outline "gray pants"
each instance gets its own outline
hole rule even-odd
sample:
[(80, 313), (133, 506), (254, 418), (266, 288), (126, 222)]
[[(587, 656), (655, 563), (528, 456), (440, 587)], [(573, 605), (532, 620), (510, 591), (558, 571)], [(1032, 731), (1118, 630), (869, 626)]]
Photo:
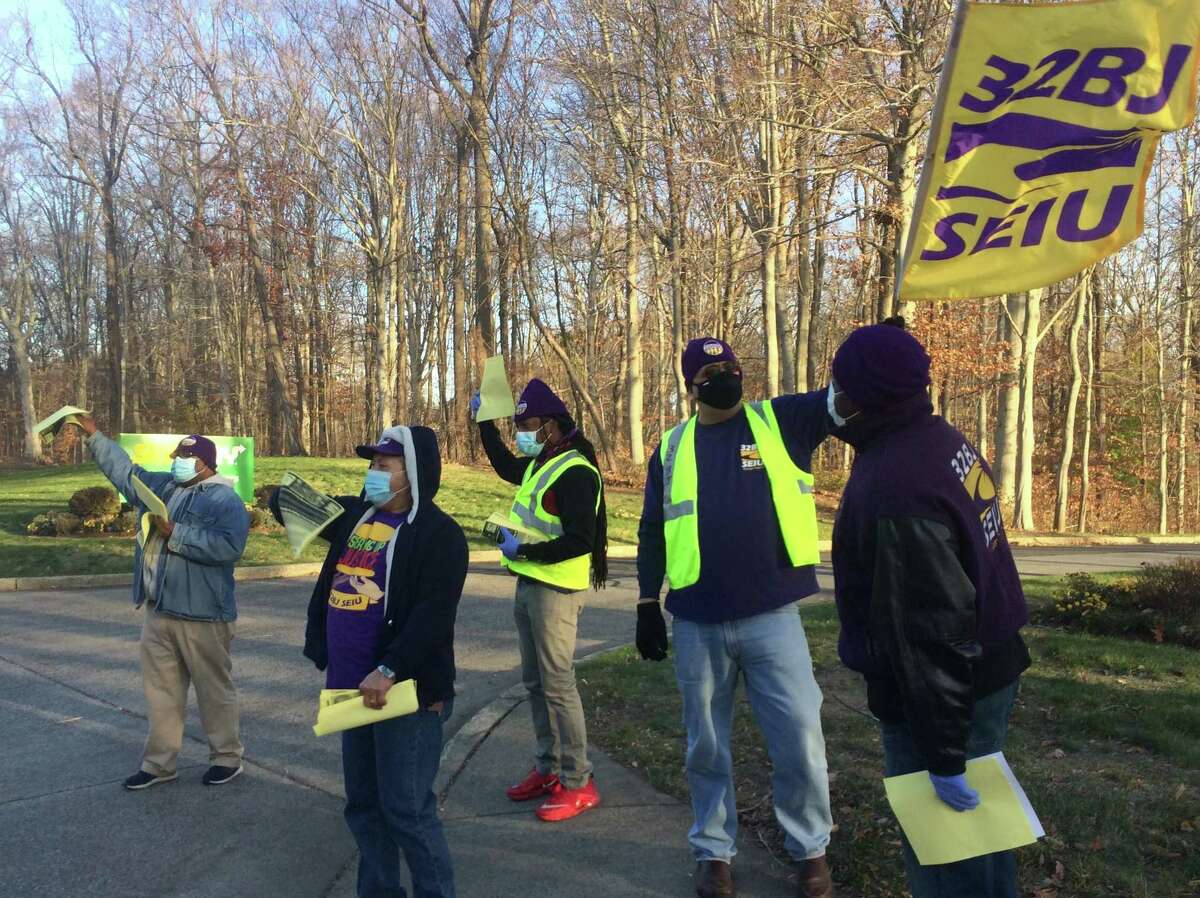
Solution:
[(581, 593), (565, 594), (523, 577), (518, 579), (514, 612), (522, 664), (522, 678), (528, 693), (537, 744), (535, 767), (542, 774), (556, 774), (567, 788), (580, 788), (588, 783), (593, 769), (587, 757), (587, 734), (582, 704), (576, 685), (574, 663), (578, 619), (584, 605)]

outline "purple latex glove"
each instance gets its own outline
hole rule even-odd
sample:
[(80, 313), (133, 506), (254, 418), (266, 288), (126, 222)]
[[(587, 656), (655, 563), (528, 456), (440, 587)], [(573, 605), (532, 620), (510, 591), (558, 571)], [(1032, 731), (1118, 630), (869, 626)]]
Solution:
[(930, 779), (937, 795), (940, 800), (955, 810), (960, 812), (972, 810), (980, 804), (979, 793), (968, 785), (965, 775), (961, 774), (953, 776), (941, 776), (930, 773)]
[(514, 533), (506, 528), (499, 528), (500, 538), (498, 545), (504, 557), (511, 561), (515, 559), (519, 548), (519, 542)]

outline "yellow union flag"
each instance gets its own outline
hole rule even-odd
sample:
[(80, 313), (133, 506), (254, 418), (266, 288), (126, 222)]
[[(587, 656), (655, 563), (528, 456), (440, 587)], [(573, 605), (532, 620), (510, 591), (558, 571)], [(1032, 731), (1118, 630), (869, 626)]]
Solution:
[(1197, 64), (1200, 59), (1200, 2), (1196, 0), (1094, 0), (1090, 2), (1045, 4), (961, 3), (955, 21), (906, 250), (900, 296), (902, 300), (962, 299), (1028, 290), (1066, 278), (1133, 241), (1142, 231), (1145, 186), (1160, 134), (1188, 126), (1195, 113)]

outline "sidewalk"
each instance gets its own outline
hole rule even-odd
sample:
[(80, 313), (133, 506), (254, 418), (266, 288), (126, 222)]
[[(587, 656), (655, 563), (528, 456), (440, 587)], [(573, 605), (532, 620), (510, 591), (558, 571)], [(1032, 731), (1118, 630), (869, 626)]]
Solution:
[[(537, 802), (515, 804), (507, 799), (503, 789), (530, 769), (534, 741), (527, 703), (519, 701), (479, 743), (473, 738), (468, 746), (450, 746), (451, 753), (474, 750), (461, 768), (448, 756), (441, 772), (444, 799), (442, 817), (454, 860), (459, 898), (625, 898), (690, 898), (695, 895), (692, 877), (694, 865), (686, 838), (692, 819), (689, 807), (652, 789), (636, 772), (627, 770), (593, 748), (591, 755), (603, 804), (564, 824), (544, 824), (533, 815)], [(739, 898), (792, 898), (797, 887), (788, 881), (789, 870), (743, 834), (734, 868)], [(329, 898), (354, 898), (354, 869), (347, 869), (329, 893)]]

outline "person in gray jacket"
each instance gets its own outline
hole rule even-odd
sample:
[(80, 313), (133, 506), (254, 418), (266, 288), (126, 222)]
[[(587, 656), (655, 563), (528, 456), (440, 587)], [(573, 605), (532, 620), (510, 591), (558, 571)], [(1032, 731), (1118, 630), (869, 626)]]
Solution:
[(240, 740), (238, 700), (232, 677), (230, 646), (237, 616), (233, 572), (234, 564), (243, 555), (250, 521), (244, 504), (227, 479), (216, 475), (216, 449), (212, 441), (198, 434), (183, 438), (172, 454), (171, 473), (153, 473), (133, 464), (125, 450), (99, 430), (90, 415), (79, 420), (88, 437), (87, 444), (102, 472), (130, 503), (143, 510), (130, 479), (134, 474), (167, 505), (168, 518), (156, 517), (143, 545), (140, 532), (135, 545), (133, 592), (134, 606), (146, 607), (140, 644), (140, 659), (150, 727), (139, 771), (124, 781), (125, 789), (136, 790), (176, 780), (176, 760), (182, 744), (189, 684), (194, 685), (202, 723), (209, 740), (211, 766), (203, 776), (204, 785), (225, 784), (242, 772), (243, 747)]

